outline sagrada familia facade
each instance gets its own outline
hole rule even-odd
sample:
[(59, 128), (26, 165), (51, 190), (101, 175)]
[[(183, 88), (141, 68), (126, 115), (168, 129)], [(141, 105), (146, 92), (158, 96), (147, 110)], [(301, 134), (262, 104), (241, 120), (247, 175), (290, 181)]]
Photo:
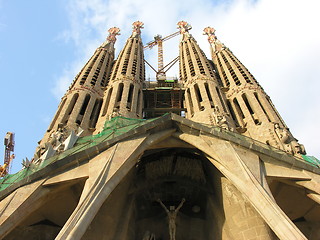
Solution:
[[(191, 26), (182, 20), (178, 24), (180, 38), (179, 55), (176, 60), (179, 64), (179, 78), (166, 78), (162, 63), (157, 74), (157, 81), (146, 81), (145, 74), (144, 46), (141, 38), (143, 23), (138, 21), (133, 23), (133, 31), (116, 59), (114, 45), (121, 29), (112, 27), (106, 40), (94, 53), (76, 77), (64, 96), (52, 121), (38, 147), (32, 160), (23, 160), (24, 168), (18, 173), (4, 177), (1, 181), (0, 194), (0, 239), (62, 239), (149, 240), (220, 240), (320, 239), (320, 172), (318, 163), (307, 156), (303, 145), (297, 142), (270, 99), (254, 77), (229, 48), (218, 40), (212, 27), (205, 28), (212, 55), (208, 59), (190, 32)], [(158, 37), (157, 44), (162, 44)]]

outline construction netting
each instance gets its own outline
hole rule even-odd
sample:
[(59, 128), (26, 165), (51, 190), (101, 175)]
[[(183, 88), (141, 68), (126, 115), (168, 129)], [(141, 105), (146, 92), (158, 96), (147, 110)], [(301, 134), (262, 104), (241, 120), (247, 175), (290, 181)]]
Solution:
[[(83, 137), (78, 139), (74, 147), (43, 161), (39, 164), (34, 164), (34, 163), (15, 174), (9, 174), (4, 177), (0, 179), (0, 191), (4, 190), (9, 186), (20, 181), (21, 180), (38, 171), (48, 165), (59, 160), (96, 145), (114, 138), (128, 132), (129, 131), (145, 124), (153, 121), (157, 119), (157, 118), (150, 119), (146, 120), (142, 119), (134, 119), (118, 116), (106, 122), (103, 130), (98, 134), (90, 136)], [(239, 139), (239, 142), (244, 141), (249, 141), (261, 146), (265, 148), (270, 148), (270, 150), (278, 152), (283, 154), (283, 151), (253, 140), (253, 139), (228, 131), (223, 131), (235, 139), (235, 137)], [(306, 163), (315, 167), (320, 168), (320, 162), (316, 157), (303, 155), (302, 156)], [(209, 126), (213, 129), (217, 129), (217, 132), (222, 131), (222, 129), (218, 127)]]
[(104, 129), (98, 134), (90, 136), (86, 136), (78, 139), (74, 147), (65, 151), (46, 160), (41, 162), (40, 164), (30, 164), (30, 166), (14, 174), (9, 174), (4, 177), (0, 179), (0, 191), (32, 174), (37, 171), (54, 162), (76, 153), (100, 143), (121, 135), (133, 129), (153, 121), (158, 118), (144, 120), (146, 119), (132, 119), (119, 116), (113, 118), (105, 123)]
[(303, 159), (308, 163), (316, 167), (320, 168), (320, 160), (313, 156), (302, 155)]
[(147, 120), (143, 119), (135, 119), (118, 116), (113, 118), (105, 123), (104, 128), (99, 134), (83, 137), (78, 140), (76, 144), (76, 146), (89, 143), (94, 145), (96, 144), (113, 138), (129, 131), (148, 122), (155, 120), (156, 119), (151, 119)]

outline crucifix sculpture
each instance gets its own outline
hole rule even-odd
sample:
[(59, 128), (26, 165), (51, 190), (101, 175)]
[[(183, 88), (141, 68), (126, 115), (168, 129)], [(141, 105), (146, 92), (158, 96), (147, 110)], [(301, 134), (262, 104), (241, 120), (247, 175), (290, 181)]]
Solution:
[(184, 197), (176, 209), (175, 206), (170, 206), (169, 209), (164, 205), (160, 199), (157, 199), (157, 200), (165, 211), (166, 211), (168, 219), (168, 224), (170, 240), (175, 240), (176, 230), (176, 220), (177, 214), (180, 209), (183, 205), (185, 201), (185, 199)]

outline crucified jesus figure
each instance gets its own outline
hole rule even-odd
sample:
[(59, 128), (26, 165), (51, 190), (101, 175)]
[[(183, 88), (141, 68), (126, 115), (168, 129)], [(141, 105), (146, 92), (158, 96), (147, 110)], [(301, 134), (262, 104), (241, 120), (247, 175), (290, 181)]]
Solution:
[(165, 211), (166, 211), (168, 219), (168, 223), (169, 231), (170, 240), (175, 240), (176, 230), (176, 220), (177, 214), (180, 209), (183, 205), (184, 201), (185, 203), (185, 198), (183, 198), (181, 202), (176, 209), (175, 206), (170, 206), (169, 210), (162, 202), (160, 199), (157, 199), (157, 200)]

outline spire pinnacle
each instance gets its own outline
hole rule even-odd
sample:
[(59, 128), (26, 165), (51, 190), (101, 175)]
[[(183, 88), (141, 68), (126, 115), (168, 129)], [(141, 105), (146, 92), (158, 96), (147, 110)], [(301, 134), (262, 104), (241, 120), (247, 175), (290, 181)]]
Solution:
[(134, 37), (141, 34), (141, 29), (143, 29), (144, 23), (140, 21), (136, 21), (132, 24), (133, 26), (133, 31), (132, 36)]
[(208, 36), (208, 41), (212, 47), (213, 53), (217, 51), (220, 51), (224, 46), (217, 38), (215, 34), (215, 30), (216, 31), (214, 28), (207, 26), (209, 27), (204, 28), (204, 32), (203, 34)]
[(108, 30), (109, 34), (108, 38), (107, 36), (107, 41), (115, 43), (117, 39), (116, 38), (117, 35), (120, 35), (120, 29), (116, 27), (113, 27)]
[(180, 21), (177, 23), (178, 27), (176, 27), (180, 30), (180, 34), (182, 35), (181, 41), (185, 41), (183, 40), (190, 38), (191, 36), (188, 31), (193, 28), (191, 27), (190, 23), (189, 25), (186, 21)]
[(108, 47), (106, 46), (110, 43), (114, 44), (115, 43), (117, 39), (116, 38), (117, 35), (120, 35), (120, 29), (116, 27), (113, 27), (108, 30), (109, 34), (107, 38), (106, 37), (106, 41), (102, 44), (102, 47), (105, 47), (103, 48)]
[(178, 27), (176, 28), (180, 29), (180, 34), (184, 34), (184, 33), (188, 32), (188, 30), (192, 29), (191, 25), (189, 24), (185, 21), (180, 21), (177, 23)]
[(217, 31), (213, 28), (208, 26), (209, 27), (204, 28), (204, 33), (202, 34), (207, 35), (208, 35), (208, 40), (210, 44), (215, 42), (216, 40), (215, 31)]

